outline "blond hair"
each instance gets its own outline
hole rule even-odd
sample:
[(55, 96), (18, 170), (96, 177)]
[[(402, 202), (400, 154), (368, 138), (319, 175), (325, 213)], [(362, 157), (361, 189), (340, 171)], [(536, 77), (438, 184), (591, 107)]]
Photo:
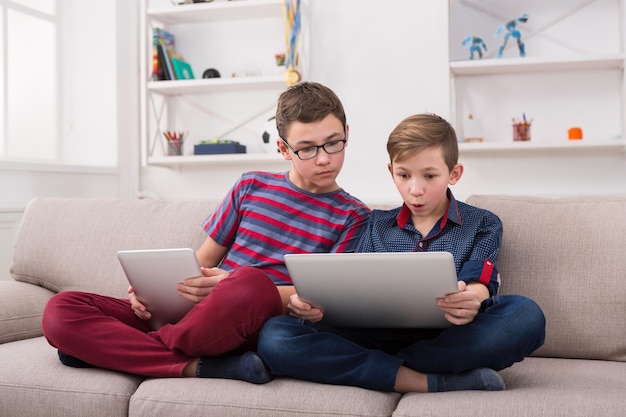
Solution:
[(387, 143), (387, 150), (390, 158), (390, 162), (401, 161), (419, 152), (429, 148), (440, 148), (446, 164), (451, 172), (458, 162), (458, 150), (457, 137), (453, 127), (444, 119), (438, 115), (425, 113), (413, 115), (406, 118), (399, 123), (389, 136)]

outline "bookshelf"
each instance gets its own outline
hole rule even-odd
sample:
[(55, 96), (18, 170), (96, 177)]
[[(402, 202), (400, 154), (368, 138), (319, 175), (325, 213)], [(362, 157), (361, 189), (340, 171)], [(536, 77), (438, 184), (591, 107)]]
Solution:
[[(557, 0), (550, 2), (531, 0), (521, 3), (510, 0), (451, 0), (449, 17), (451, 118), (459, 137), (464, 138), (464, 123), (471, 114), (482, 121), (484, 139), (483, 143), (460, 143), (461, 152), (473, 154), (488, 153), (571, 153), (584, 152), (600, 153), (625, 152), (626, 89), (624, 68), (626, 61), (624, 47), (626, 42), (624, 0)], [(510, 39), (501, 58), (495, 56), (502, 39), (494, 36), (497, 26), (522, 14), (528, 13), (528, 21), (517, 25), (526, 46), (526, 57), (520, 57), (514, 40)], [(523, 115), (533, 119), (531, 141), (527, 143), (513, 143), (511, 120)], [(479, 36), (489, 45), (482, 59), (469, 59), (468, 47), (462, 47), (462, 40), (469, 35)], [(572, 127), (582, 127), (583, 141), (567, 141), (567, 130)], [(602, 22), (602, 31), (589, 30), (589, 26)]]
[[(287, 87), (284, 77), (284, 68), (277, 66), (274, 55), (285, 50), (282, 0), (217, 1), (178, 5), (162, 0), (142, 0), (140, 19), (141, 43), (141, 112), (142, 164), (157, 166), (264, 164), (282, 163), (279, 155), (264, 153), (261, 136), (266, 121), (273, 113), (278, 95)], [(152, 80), (152, 30), (157, 27), (175, 35), (175, 49), (193, 69), (194, 79)], [(247, 146), (247, 154), (225, 155), (193, 155), (193, 144), (210, 139), (233, 139)], [(162, 132), (167, 130), (189, 132), (182, 156), (167, 155)], [(298, 70), (306, 79), (306, 35), (301, 39), (302, 53)], [(220, 74), (220, 78), (201, 78), (207, 68), (216, 68)], [(306, 23), (307, 3), (303, 1), (303, 18)]]

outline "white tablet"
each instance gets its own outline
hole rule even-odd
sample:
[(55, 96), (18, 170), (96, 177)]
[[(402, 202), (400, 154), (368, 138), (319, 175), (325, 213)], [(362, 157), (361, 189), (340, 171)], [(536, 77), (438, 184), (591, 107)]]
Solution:
[(339, 327), (400, 328), (443, 328), (451, 326), (436, 303), (436, 299), (458, 291), (457, 277), (452, 254), (445, 252), (399, 252), (395, 253), (321, 253), (285, 255), (285, 262), (299, 297), (322, 309), (325, 313), (322, 323)]
[(195, 304), (179, 296), (176, 288), (177, 284), (188, 278), (202, 276), (200, 266), (193, 250), (189, 248), (177, 248), (175, 249), (128, 250), (117, 252), (118, 258), (130, 284), (133, 288), (138, 300), (143, 303), (151, 314), (150, 325), (155, 330), (168, 323), (177, 323)]

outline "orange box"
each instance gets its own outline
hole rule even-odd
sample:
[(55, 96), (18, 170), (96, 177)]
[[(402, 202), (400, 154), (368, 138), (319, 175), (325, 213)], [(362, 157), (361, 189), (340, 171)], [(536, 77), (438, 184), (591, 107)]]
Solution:
[(573, 127), (568, 130), (568, 139), (571, 140), (581, 140), (583, 137), (582, 129), (578, 127)]

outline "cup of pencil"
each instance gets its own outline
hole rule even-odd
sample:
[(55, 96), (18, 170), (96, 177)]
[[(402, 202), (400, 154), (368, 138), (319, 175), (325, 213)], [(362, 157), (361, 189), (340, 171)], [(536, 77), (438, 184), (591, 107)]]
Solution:
[(532, 120), (527, 120), (524, 114), (522, 120), (515, 118), (513, 120), (513, 141), (530, 141), (531, 137), (531, 126)]
[(184, 138), (185, 138), (187, 134), (186, 132), (164, 131), (163, 133), (165, 137), (167, 145), (167, 155), (172, 156), (182, 155), (183, 153)]

